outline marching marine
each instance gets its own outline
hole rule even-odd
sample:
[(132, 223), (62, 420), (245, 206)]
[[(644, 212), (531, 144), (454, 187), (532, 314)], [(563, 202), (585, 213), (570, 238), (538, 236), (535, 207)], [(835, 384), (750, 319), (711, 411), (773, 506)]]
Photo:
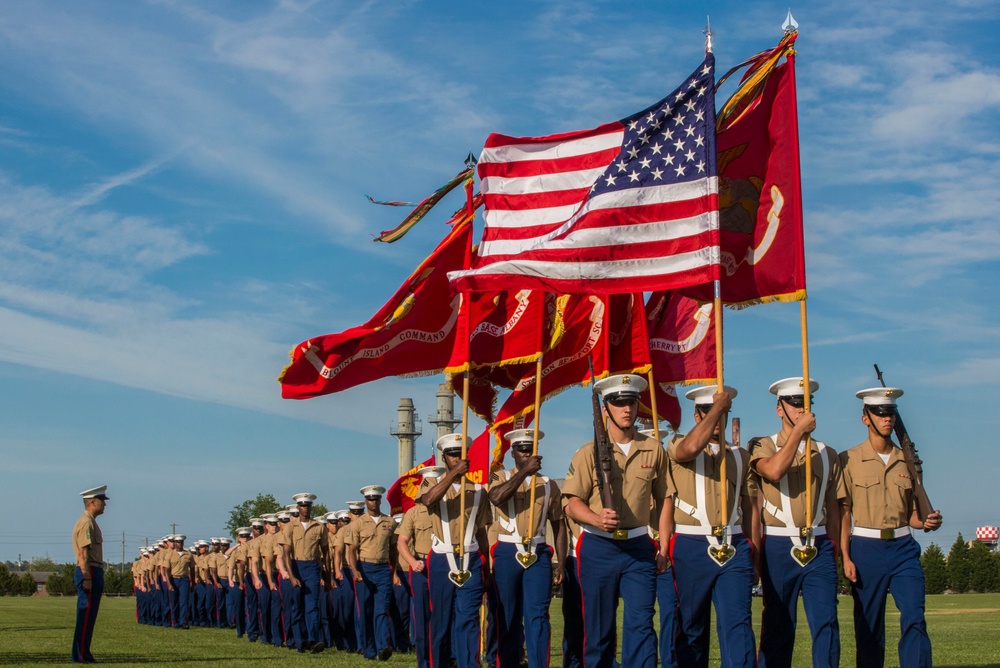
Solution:
[[(761, 574), (764, 605), (758, 667), (790, 667), (792, 663), (798, 602), (801, 594), (812, 639), (812, 665), (837, 667), (840, 659), (840, 640), (837, 613), (837, 570), (834, 540), (840, 536), (840, 501), (847, 496), (836, 451), (810, 436), (816, 425), (815, 415), (805, 409), (805, 389), (802, 376), (775, 381), (768, 390), (777, 397), (776, 413), (782, 423), (778, 433), (760, 439), (751, 456), (750, 467), (757, 475), (763, 534), (761, 557)], [(806, 445), (809, 438), (809, 481), (807, 488)], [(809, 395), (818, 391), (819, 384), (810, 378)], [(807, 495), (813, 506), (807, 512)]]
[(347, 560), (354, 579), (357, 604), (356, 611), (360, 618), (362, 632), (360, 648), (366, 659), (388, 660), (393, 653), (389, 612), (392, 595), (392, 576), (390, 563), (390, 542), (396, 525), (390, 517), (381, 513), (380, 504), (385, 491), (384, 487), (373, 485), (362, 488), (360, 492), (365, 500), (366, 512), (354, 519), (344, 540)]
[[(497, 540), (491, 547), (491, 558), (493, 581), (497, 598), (498, 665), (511, 666), (520, 664), (522, 637), (526, 641), (528, 666), (544, 668), (548, 666), (550, 655), (551, 627), (549, 615), (552, 587), (562, 584), (562, 567), (566, 558), (566, 535), (563, 520), (561, 492), (556, 484), (545, 476), (537, 475), (541, 467), (541, 455), (533, 455), (535, 431), (531, 429), (517, 429), (506, 434), (515, 466), (511, 469), (493, 473), (488, 496), (494, 508), (495, 521), (492, 528)], [(553, 546), (546, 541), (546, 525), (550, 521), (556, 533), (554, 543), (558, 566), (553, 574)], [(539, 430), (537, 437), (539, 442), (545, 435)]]
[[(406, 566), (405, 575), (409, 585), (410, 595), (410, 628), (412, 629), (418, 668), (429, 668), (430, 662), (429, 639), (426, 633), (430, 619), (430, 604), (426, 560), (432, 548), (432, 523), (426, 507), (421, 504), (415, 504), (404, 514), (402, 522), (396, 530), (398, 551), (401, 565), (405, 562)], [(417, 471), (424, 479), (440, 477), (444, 472), (443, 467), (430, 466), (421, 468)]]
[[(452, 654), (447, 644), (454, 645), (454, 657), (459, 668), (477, 668), (480, 636), (478, 618), (488, 567), (482, 550), (487, 544), (487, 531), (491, 517), (490, 505), (482, 486), (465, 480), (470, 461), (461, 458), (463, 444), (461, 434), (447, 434), (438, 439), (437, 445), (447, 470), (439, 479), (426, 477), (421, 484), (416, 502), (425, 506), (432, 524), (431, 551), (427, 559), (428, 582), (431, 615), (430, 624), (430, 661), (432, 666), (446, 665), (443, 658)], [(466, 436), (465, 449), (471, 445), (471, 440)], [(447, 643), (449, 632), (453, 637), (453, 643)]]
[[(614, 666), (617, 634), (616, 617), (619, 594), (624, 604), (621, 665), (653, 668), (656, 663), (657, 650), (653, 624), (657, 572), (665, 569), (666, 559), (655, 550), (648, 534), (655, 500), (661, 501), (672, 492), (666, 456), (660, 444), (640, 433), (636, 427), (640, 393), (647, 387), (646, 381), (637, 375), (626, 374), (607, 377), (595, 383), (594, 390), (603, 402), (599, 416), (595, 416), (595, 442), (584, 445), (573, 455), (563, 489), (564, 513), (583, 527), (576, 548), (584, 618), (584, 665), (589, 668)], [(609, 453), (594, 453), (607, 435)], [(610, 471), (598, 471), (602, 461), (610, 467)]]
[[(678, 602), (678, 634), (675, 649), (678, 666), (702, 668), (708, 665), (710, 612), (714, 601), (722, 665), (753, 667), (757, 661), (751, 614), (751, 591), (754, 575), (750, 534), (756, 506), (753, 499), (755, 492), (749, 481), (749, 452), (724, 440), (725, 417), (737, 392), (728, 386), (719, 394), (713, 385), (689, 390), (685, 396), (695, 402), (694, 427), (686, 436), (678, 434), (668, 443), (671, 475), (676, 488), (673, 517), (673, 538), (665, 545), (661, 544), (661, 552), (669, 545)], [(724, 486), (721, 479), (723, 466), (726, 474)]]
[(925, 601), (924, 576), (920, 561), (920, 547), (911, 534), (913, 529), (938, 530), (943, 522), (940, 511), (934, 510), (921, 519), (917, 508), (914, 491), (915, 483), (901, 450), (891, 439), (898, 417), (896, 401), (904, 392), (897, 388), (873, 388), (859, 391), (855, 395), (864, 402), (861, 419), (867, 430), (866, 441), (840, 454), (847, 495), (843, 508), (841, 544), (845, 577), (853, 583), (854, 619), (858, 667), (879, 667), (884, 666), (886, 594), (891, 593), (900, 612), (901, 635), (898, 646), (900, 666), (923, 667), (932, 665), (931, 645), (924, 616)]
[(322, 590), (322, 569), (328, 548), (325, 528), (323, 524), (311, 518), (311, 509), (317, 495), (309, 493), (301, 493), (293, 496), (299, 512), (299, 519), (293, 519), (279, 535), (278, 542), (282, 546), (284, 563), (290, 571), (281, 573), (283, 577), (287, 577), (295, 589), (295, 604), (292, 609), (293, 619), (291, 625), (297, 651), (302, 652), (307, 648), (313, 652), (322, 652), (325, 648), (319, 614), (319, 600)]

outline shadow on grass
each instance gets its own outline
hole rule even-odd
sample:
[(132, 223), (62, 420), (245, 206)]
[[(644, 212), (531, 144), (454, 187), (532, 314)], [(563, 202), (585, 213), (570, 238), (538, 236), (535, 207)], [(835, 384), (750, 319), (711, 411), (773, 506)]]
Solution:
[[(178, 663), (191, 664), (189, 663), (209, 662), (217, 664), (224, 664), (231, 661), (245, 663), (245, 657), (220, 658), (216, 657), (176, 657), (172, 659), (165, 659), (159, 656), (146, 656), (128, 653), (109, 653), (105, 652), (96, 657), (101, 664), (136, 664), (159, 663), (163, 664)], [(68, 652), (0, 652), (0, 665), (47, 664), (65, 664), (70, 663), (70, 657)]]

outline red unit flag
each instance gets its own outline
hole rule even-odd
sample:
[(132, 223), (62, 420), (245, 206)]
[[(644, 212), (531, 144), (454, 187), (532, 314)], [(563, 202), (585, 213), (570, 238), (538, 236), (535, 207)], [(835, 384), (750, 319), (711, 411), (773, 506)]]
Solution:
[(310, 339), (295, 347), (291, 353), (292, 360), (279, 377), (283, 398), (303, 399), (344, 390), (363, 383), (390, 376), (435, 373), (443, 370), (452, 355), (462, 296), (450, 294), (447, 272), (468, 266), (472, 228), (471, 215), (454, 225), (451, 231), (428, 258), (424, 261), (386, 304), (365, 324), (342, 332)]

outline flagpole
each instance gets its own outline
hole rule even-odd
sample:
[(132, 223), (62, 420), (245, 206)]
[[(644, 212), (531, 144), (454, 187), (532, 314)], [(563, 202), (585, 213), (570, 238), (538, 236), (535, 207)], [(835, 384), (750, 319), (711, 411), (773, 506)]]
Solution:
[[(714, 290), (713, 309), (716, 320), (715, 335), (717, 375), (717, 393), (724, 393), (723, 343), (723, 321), (721, 291), (721, 279), (717, 277), (714, 281)], [(719, 419), (719, 440), (721, 460), (720, 467), (720, 489), (721, 525), (724, 527), (728, 526), (728, 502), (727, 457), (727, 446), (723, 424), (726, 418), (724, 413)], [(710, 23), (710, 19), (707, 19), (704, 32), (706, 40), (705, 44), (706, 52), (713, 52), (712, 40), (713, 34)], [(739, 489), (740, 481), (737, 481), (737, 494)]]
[[(717, 392), (724, 392), (723, 349), (723, 320), (721, 294), (721, 280), (715, 279), (715, 295), (713, 301), (713, 306), (715, 318), (715, 332), (717, 379)], [(721, 526), (728, 526), (728, 507), (727, 450), (723, 423), (726, 418), (724, 414), (719, 417), (719, 442), (721, 459), (720, 468), (720, 488)]]
[[(802, 347), (803, 380), (804, 396), (804, 411), (809, 412), (811, 407), (808, 342), (807, 313), (806, 299), (802, 299), (800, 303), (800, 312)], [(813, 513), (811, 474), (811, 459), (812, 445), (811, 434), (805, 434), (805, 494), (806, 498), (805, 527), (808, 531), (812, 527)]]
[[(467, 359), (463, 382), (463, 398), (461, 439), (461, 459), (466, 460), (468, 452), (467, 445), (469, 412), (470, 376), (471, 375), (470, 360)], [(459, 536), (460, 543), (458, 555), (461, 564), (464, 560), (465, 550), (465, 532), (466, 520), (465, 516), (466, 502), (466, 489), (467, 473), (460, 477), (460, 513)], [(469, 299), (469, 308), (466, 309), (467, 325), (466, 331), (471, 332), (471, 292), (463, 294), (463, 299)]]
[[(541, 398), (541, 390), (544, 353), (540, 350), (538, 358), (536, 362), (534, 412), (533, 447), (532, 455), (537, 457), (539, 438)], [(532, 474), (530, 484), (528, 536), (524, 540), (530, 540), (534, 538), (536, 487), (536, 474)], [(539, 342), (543, 342), (544, 334), (545, 320), (543, 316), (540, 320), (540, 333)], [(546, 297), (546, 293), (542, 292), (543, 315)], [(516, 518), (509, 519), (516, 522)], [(542, 518), (543, 523), (546, 518)], [(531, 543), (527, 544), (534, 547)], [(543, 344), (540, 348), (544, 348)]]
[(654, 375), (651, 364), (648, 374), (648, 381), (650, 392), (650, 408), (652, 414), (654, 437), (658, 443), (660, 441), (659, 420), (657, 406), (657, 402), (655, 394)]

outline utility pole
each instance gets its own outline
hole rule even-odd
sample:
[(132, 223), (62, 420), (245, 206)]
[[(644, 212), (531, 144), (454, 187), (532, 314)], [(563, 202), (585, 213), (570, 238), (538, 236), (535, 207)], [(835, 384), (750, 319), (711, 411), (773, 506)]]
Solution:
[(122, 539), (122, 558), (120, 570), (120, 575), (123, 575), (124, 570), (125, 552), (125, 533), (123, 530)]
[(171, 524), (172, 528), (172, 534), (176, 534), (176, 528), (177, 524), (175, 523), (173, 523)]

